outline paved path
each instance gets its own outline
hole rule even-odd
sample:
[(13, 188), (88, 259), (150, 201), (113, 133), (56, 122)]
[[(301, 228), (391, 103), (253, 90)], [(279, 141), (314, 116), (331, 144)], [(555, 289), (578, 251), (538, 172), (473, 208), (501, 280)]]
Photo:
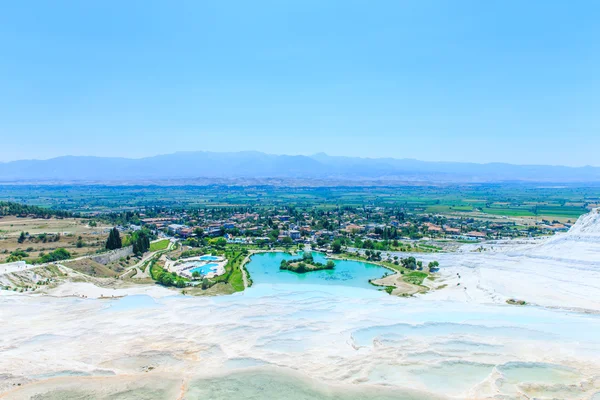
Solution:
[[(166, 249), (160, 250), (150, 253), (145, 256), (143, 256), (141, 260), (133, 266), (128, 268), (124, 273), (119, 276), (120, 279), (124, 277), (133, 270), (138, 270), (134, 276), (140, 275), (140, 278), (147, 277), (143, 275), (151, 276), (149, 274), (142, 271), (140, 267), (145, 263), (150, 261), (154, 257), (158, 254), (160, 258), (160, 256), (165, 253), (169, 251), (173, 248), (174, 244), (171, 240)], [(164, 240), (165, 239), (160, 239), (156, 241)], [(147, 272), (148, 268), (146, 266), (146, 272)]]

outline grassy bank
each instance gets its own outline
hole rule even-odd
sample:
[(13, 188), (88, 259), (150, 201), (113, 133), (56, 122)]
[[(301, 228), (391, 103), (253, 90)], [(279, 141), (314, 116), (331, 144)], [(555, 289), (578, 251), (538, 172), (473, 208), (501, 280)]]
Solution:
[(154, 251), (163, 250), (167, 248), (170, 242), (170, 240), (168, 239), (164, 239), (156, 242), (152, 242), (150, 245), (150, 251)]
[[(397, 265), (391, 262), (380, 260), (370, 260), (365, 257), (350, 253), (342, 253), (331, 257), (332, 258), (337, 259), (358, 261), (372, 264), (384, 267), (395, 273), (402, 275), (402, 281), (408, 284), (418, 286), (423, 289), (430, 290), (425, 286), (423, 286), (423, 281), (431, 275), (427, 272), (409, 269), (404, 267), (401, 265)], [(391, 293), (388, 285), (383, 285), (387, 292)], [(372, 284), (376, 286), (382, 286), (375, 283), (371, 281)]]

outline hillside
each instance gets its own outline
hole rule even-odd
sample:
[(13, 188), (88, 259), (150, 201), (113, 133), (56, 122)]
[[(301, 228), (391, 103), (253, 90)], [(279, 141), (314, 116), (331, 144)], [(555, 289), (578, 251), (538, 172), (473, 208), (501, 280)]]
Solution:
[(492, 182), (515, 181), (554, 182), (600, 182), (600, 167), (573, 167), (534, 165), (515, 165), (499, 163), (482, 164), (447, 162), (429, 162), (407, 159), (379, 158), (381, 159), (330, 156), (321, 153), (310, 156), (275, 155), (258, 152), (232, 152), (226, 153), (204, 152), (181, 152), (138, 159), (77, 156), (67, 156), (44, 160), (24, 160), (5, 163), (0, 163), (0, 182), (43, 181), (124, 181), (183, 179), (315, 179), (329, 181), (378, 181), (391, 183), (396, 182)]

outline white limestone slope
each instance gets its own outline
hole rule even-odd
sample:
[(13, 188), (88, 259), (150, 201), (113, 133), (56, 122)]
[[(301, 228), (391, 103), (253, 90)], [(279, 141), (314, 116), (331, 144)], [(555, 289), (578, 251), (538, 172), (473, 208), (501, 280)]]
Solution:
[(580, 217), (574, 226), (569, 230), (568, 234), (571, 236), (575, 236), (596, 237), (600, 238), (600, 208), (594, 208), (591, 212)]
[(448, 288), (429, 294), (424, 298), (461, 300), (471, 302), (504, 302), (510, 298), (519, 299), (542, 306), (600, 311), (600, 209), (595, 209), (580, 218), (568, 232), (540, 240), (522, 241), (506, 241), (486, 245), (484, 251), (480, 251), (474, 246), (467, 247), (465, 251), (455, 254), (449, 254), (439, 257), (443, 268), (441, 273)]
[(531, 256), (547, 257), (551, 257), (562, 260), (571, 260), (575, 262), (592, 264), (600, 262), (600, 209), (596, 208), (589, 213), (580, 217), (567, 233), (557, 235), (550, 238), (531, 250)]
[[(329, 285), (280, 285), (258, 284), (240, 294), (216, 297), (164, 296), (166, 289), (115, 299), (93, 299), (96, 289), (89, 283), (73, 282), (50, 291), (53, 296), (23, 295), (10, 292), (0, 298), (0, 399), (46, 398), (135, 399), (191, 398), (230, 399), (233, 392), (238, 398), (303, 400), (312, 399), (466, 399), (596, 399), (600, 392), (600, 315), (549, 309), (476, 303), (502, 303), (512, 297), (543, 306), (600, 311), (600, 266), (598, 210), (581, 218), (569, 233), (541, 240), (505, 242), (487, 246), (490, 250), (443, 254), (419, 254), (423, 261), (440, 260), (446, 288), (415, 298), (397, 298), (375, 290)], [(279, 396), (268, 395), (269, 385), (260, 382), (263, 367), (278, 376), (290, 372), (327, 385), (317, 398), (302, 385), (286, 396), (287, 384), (275, 386)], [(234, 386), (236, 370), (251, 374), (239, 387)], [(199, 396), (197, 390), (210, 388), (214, 378), (217, 389)], [(354, 395), (354, 388), (365, 389), (365, 395)], [(393, 391), (393, 396), (378, 395), (384, 389)], [(342, 390), (343, 396), (331, 395), (333, 388)], [(258, 392), (247, 393), (258, 380)], [(84, 295), (89, 298), (57, 296)]]
[[(397, 399), (427, 400), (438, 399), (555, 399), (588, 400), (600, 390), (600, 315), (588, 315), (536, 308), (426, 301), (416, 298), (400, 298), (370, 289), (327, 285), (278, 285), (258, 284), (245, 292), (231, 296), (211, 297), (171, 296), (158, 299), (147, 296), (131, 296), (109, 300), (14, 295), (0, 297), (0, 316), (6, 322), (0, 325), (0, 399), (150, 399), (256, 399), (316, 400)], [(270, 390), (273, 380), (258, 385), (259, 391), (247, 392), (261, 377), (261, 368), (268, 368), (275, 376), (291, 372), (326, 385), (322, 392), (306, 394), (306, 383), (286, 395), (287, 383)], [(240, 387), (235, 385), (235, 377), (227, 374), (243, 370), (249, 374)], [(216, 390), (196, 395), (195, 388), (207, 388), (210, 382), (203, 379), (216, 379)], [(392, 395), (379, 395), (382, 389), (393, 390)], [(343, 390), (341, 395), (330, 394), (333, 388)], [(352, 394), (352, 389), (365, 389), (361, 395)]]

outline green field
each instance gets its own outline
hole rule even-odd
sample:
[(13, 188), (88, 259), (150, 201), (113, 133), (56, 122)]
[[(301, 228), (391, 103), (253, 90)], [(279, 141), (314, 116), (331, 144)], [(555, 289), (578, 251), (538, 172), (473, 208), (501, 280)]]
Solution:
[(481, 212), (488, 214), (504, 216), (520, 217), (529, 216), (533, 216), (537, 215), (528, 208), (512, 207), (484, 207)]
[(481, 212), (493, 216), (499, 216), (567, 218), (574, 219), (587, 212), (590, 206), (600, 203), (600, 185), (565, 185), (558, 187), (548, 187), (535, 184), (513, 184), (464, 184), (355, 187), (346, 186), (328, 187), (235, 186), (212, 185), (206, 186), (157, 186), (45, 185), (0, 185), (0, 200), (17, 202), (79, 213), (84, 215), (135, 210), (148, 207), (173, 210), (230, 207), (268, 208), (282, 206), (331, 210), (344, 206), (359, 207), (392, 207), (416, 213), (467, 215)]
[(150, 246), (150, 251), (154, 251), (163, 250), (167, 248), (169, 244), (170, 241), (167, 239), (165, 239), (163, 240), (151, 243)]
[(417, 285), (421, 285), (423, 282), (425, 278), (427, 278), (428, 274), (424, 272), (414, 271), (403, 276), (403, 279), (405, 282)]

